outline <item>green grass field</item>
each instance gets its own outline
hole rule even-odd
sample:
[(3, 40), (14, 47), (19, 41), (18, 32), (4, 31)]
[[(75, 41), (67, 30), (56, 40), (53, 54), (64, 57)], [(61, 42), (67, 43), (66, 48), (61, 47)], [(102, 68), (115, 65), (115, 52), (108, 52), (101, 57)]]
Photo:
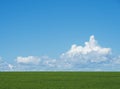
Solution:
[(0, 89), (120, 89), (120, 73), (118, 72), (0, 72)]

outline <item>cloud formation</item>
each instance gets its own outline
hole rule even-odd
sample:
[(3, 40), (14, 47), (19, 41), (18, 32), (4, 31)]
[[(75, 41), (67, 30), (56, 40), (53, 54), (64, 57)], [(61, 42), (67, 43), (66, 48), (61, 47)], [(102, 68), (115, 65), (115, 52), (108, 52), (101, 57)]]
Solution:
[(6, 62), (1, 58), (3, 57), (0, 57), (0, 71), (11, 71), (13, 67), (13, 65)]
[(0, 70), (17, 71), (111, 71), (116, 70), (117, 72), (120, 68), (119, 63), (120, 65), (120, 56), (114, 56), (112, 53), (111, 48), (109, 48), (101, 47), (98, 43), (93, 35), (91, 35), (89, 41), (84, 43), (84, 46), (73, 44), (70, 49), (66, 52), (63, 53), (56, 59), (45, 56), (39, 57), (34, 56), (30, 56), (24, 57), (20, 56), (16, 58), (16, 63), (12, 64), (10, 64), (6, 62), (0, 61)]
[(104, 48), (99, 46), (93, 35), (91, 36), (90, 37), (90, 38), (88, 42), (85, 42), (85, 46), (81, 47), (83, 46), (77, 46), (76, 44), (72, 45), (71, 49), (67, 52), (62, 54), (62, 56), (61, 57), (65, 59), (67, 59), (73, 61), (77, 60), (79, 62), (85, 62), (83, 63), (90, 62), (103, 62), (108, 60), (108, 57), (111, 53), (111, 49), (109, 48)]
[(19, 56), (21, 57), (17, 57), (16, 61), (17, 63), (26, 64), (39, 64), (40, 60), (40, 58), (38, 57), (33, 56), (23, 57)]

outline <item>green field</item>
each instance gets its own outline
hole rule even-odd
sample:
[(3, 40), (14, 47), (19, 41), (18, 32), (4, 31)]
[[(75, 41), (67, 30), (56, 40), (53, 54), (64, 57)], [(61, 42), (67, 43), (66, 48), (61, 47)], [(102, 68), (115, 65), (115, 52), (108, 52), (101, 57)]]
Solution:
[(0, 72), (0, 89), (120, 89), (120, 72)]

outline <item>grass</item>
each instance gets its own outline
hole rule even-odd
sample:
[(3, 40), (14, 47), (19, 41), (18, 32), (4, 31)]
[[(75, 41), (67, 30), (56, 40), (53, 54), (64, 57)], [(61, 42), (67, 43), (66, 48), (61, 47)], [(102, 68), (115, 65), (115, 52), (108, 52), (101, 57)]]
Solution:
[(120, 72), (0, 72), (0, 89), (120, 89)]

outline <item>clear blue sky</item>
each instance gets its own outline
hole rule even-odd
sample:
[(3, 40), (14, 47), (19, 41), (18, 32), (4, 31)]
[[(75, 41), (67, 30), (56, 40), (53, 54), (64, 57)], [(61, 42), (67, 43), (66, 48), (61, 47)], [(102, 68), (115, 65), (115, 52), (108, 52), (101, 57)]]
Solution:
[(32, 55), (37, 56), (46, 55), (55, 58), (57, 57), (62, 53), (68, 50), (72, 44), (84, 45), (84, 42), (87, 41), (90, 36), (91, 35), (95, 35), (96, 38), (103, 47), (110, 47), (116, 53), (120, 54), (120, 39), (119, 41), (120, 35), (120, 1), (118, 0), (0, 0), (0, 54), (3, 58), (9, 62), (11, 62), (18, 56), (27, 56)]

